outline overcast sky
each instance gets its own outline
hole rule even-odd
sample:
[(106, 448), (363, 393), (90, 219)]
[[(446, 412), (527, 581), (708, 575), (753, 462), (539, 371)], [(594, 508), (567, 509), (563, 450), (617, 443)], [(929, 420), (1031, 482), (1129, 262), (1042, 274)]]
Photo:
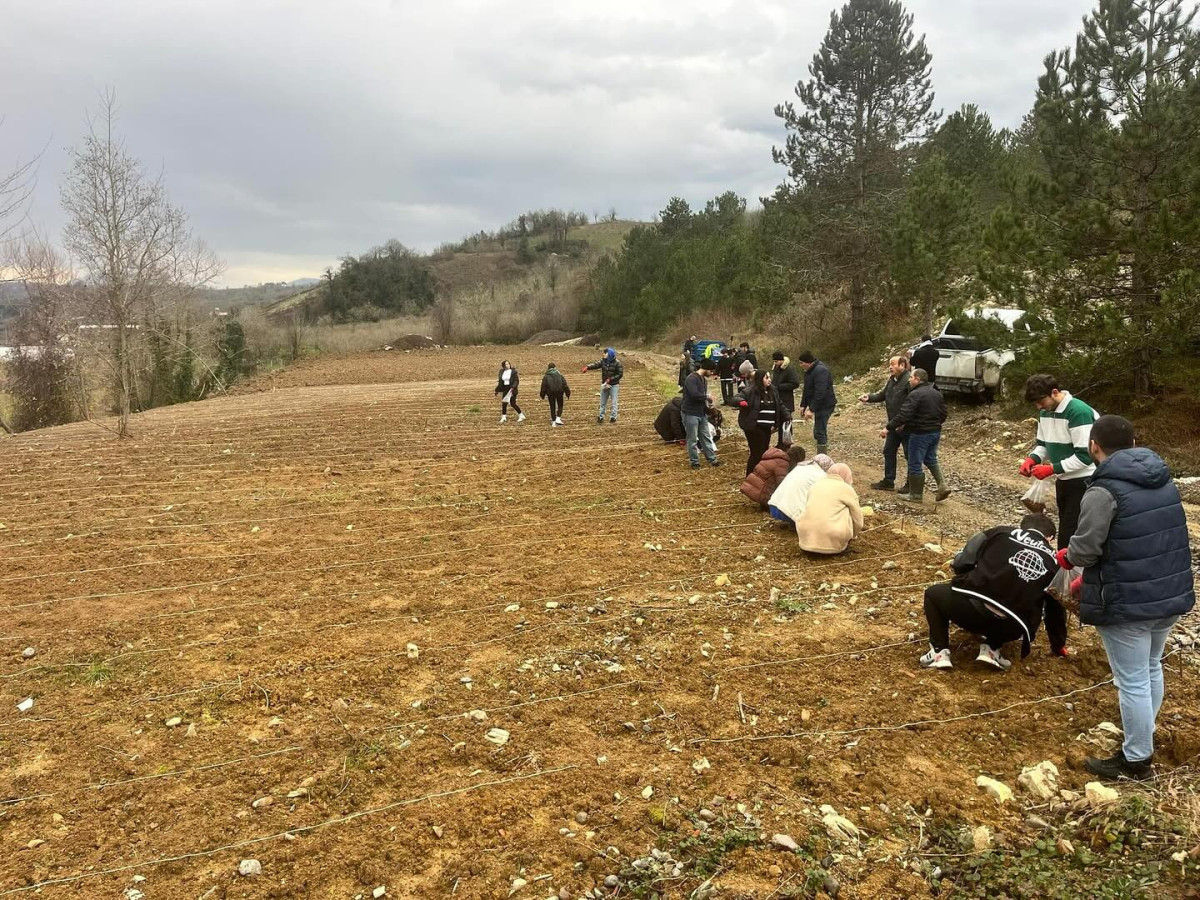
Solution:
[[(784, 139), (772, 106), (789, 97), (824, 35), (833, 4), (823, 0), (620, 0), (531, 3), (478, 0), (202, 0), (42, 0), (7, 4), (0, 39), (0, 173), (44, 148), (32, 219), (55, 236), (62, 232), (57, 193), (69, 147), (78, 141), (104, 87), (117, 89), (121, 130), (132, 152), (165, 177), (172, 198), (226, 262), (226, 285), (316, 275), (339, 258), (394, 238), (423, 251), (481, 228), (494, 229), (525, 209), (555, 206), (649, 220), (675, 194), (697, 204), (731, 188), (757, 202), (783, 175), (769, 151)], [(974, 101), (999, 125), (1016, 125), (1029, 108), (1045, 53), (1071, 43), (1093, 0), (909, 0), (917, 32), (927, 34), (938, 106), (948, 111)]]

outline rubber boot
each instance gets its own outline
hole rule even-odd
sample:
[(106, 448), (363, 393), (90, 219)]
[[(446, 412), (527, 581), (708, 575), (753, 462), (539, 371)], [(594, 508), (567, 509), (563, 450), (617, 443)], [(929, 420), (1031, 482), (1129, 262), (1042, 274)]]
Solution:
[(895, 489), (895, 484), (894, 480), (885, 478), (870, 485), (871, 489), (876, 490), (886, 490), (890, 491)]
[(935, 497), (936, 502), (940, 502), (945, 500), (951, 495), (952, 491), (946, 484), (940, 468), (940, 463), (936, 463), (928, 466), (930, 472), (934, 477), (937, 487), (937, 491)]
[(899, 500), (920, 504), (923, 502), (924, 486), (926, 478), (924, 474), (910, 475), (909, 480), (910, 489), (907, 493), (898, 495)]
[(904, 494), (909, 492), (910, 486), (907, 475), (904, 483), (899, 487), (895, 489), (898, 494)]

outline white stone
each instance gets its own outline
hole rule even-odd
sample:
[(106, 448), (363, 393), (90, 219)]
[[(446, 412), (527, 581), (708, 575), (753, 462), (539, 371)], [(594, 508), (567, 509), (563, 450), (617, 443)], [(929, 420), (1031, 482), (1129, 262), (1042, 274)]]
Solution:
[(165, 720), (165, 727), (169, 728), (173, 728), (177, 727), (183, 723), (181, 717), (173, 717)]
[(986, 776), (980, 775), (975, 782), (978, 787), (984, 788), (989, 795), (999, 804), (1003, 804), (1013, 799), (1013, 793), (1011, 789), (1003, 783), (990, 778)]
[(37, 650), (31, 646), (24, 649), (22, 653), (22, 658), (26, 660), (32, 659), (36, 656)]
[(1056, 798), (1058, 790), (1058, 778), (1059, 772), (1056, 766), (1050, 761), (1043, 761), (1033, 766), (1024, 768), (1018, 778), (1018, 785), (1027, 793), (1039, 801), (1048, 801)]
[(793, 838), (785, 834), (777, 833), (772, 836), (771, 841), (774, 846), (792, 852), (798, 851), (799, 847)]
[(406, 656), (410, 659), (415, 659), (419, 658), (420, 652), (418, 645), (410, 642), (406, 644)]
[(981, 825), (974, 829), (972, 835), (972, 842), (974, 849), (978, 852), (982, 852), (991, 849), (992, 845), (992, 834), (989, 828), (985, 825)]
[(652, 786), (647, 785), (641, 792), (643, 799), (648, 800), (653, 796), (654, 791)]
[(486, 721), (488, 717), (486, 711), (479, 709), (475, 709), (467, 713), (467, 716), (474, 721), (478, 722), (482, 722)]
[(1085, 794), (1089, 807), (1096, 809), (1102, 808), (1117, 803), (1121, 797), (1117, 791), (1099, 782), (1090, 782), (1085, 785)]
[(386, 895), (386, 886), (382, 886), (375, 887), (372, 893), (372, 897), (377, 899)]
[(258, 876), (262, 874), (262, 866), (260, 861), (256, 859), (244, 859), (239, 862), (237, 871), (239, 875), (245, 877)]
[(35, 702), (33, 697), (28, 697), (17, 704), (17, 709), (21, 712), (27, 712), (33, 708)]
[(497, 745), (502, 746), (506, 744), (510, 737), (510, 733), (506, 730), (499, 728), (492, 728), (485, 734), (485, 740)]
[(711, 769), (711, 765), (706, 757), (702, 757), (695, 760), (692, 764), (693, 771), (697, 774), (700, 774), (707, 770)]
[(837, 813), (833, 806), (823, 805), (819, 808), (822, 815), (822, 822), (829, 836), (835, 840), (846, 842), (857, 841), (860, 831), (854, 823)]

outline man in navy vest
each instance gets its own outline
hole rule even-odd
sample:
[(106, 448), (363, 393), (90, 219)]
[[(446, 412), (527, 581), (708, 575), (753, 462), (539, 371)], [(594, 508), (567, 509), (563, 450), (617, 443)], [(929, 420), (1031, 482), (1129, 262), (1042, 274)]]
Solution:
[(1101, 777), (1142, 779), (1151, 775), (1155, 721), (1165, 693), (1161, 660), (1167, 637), (1181, 615), (1191, 610), (1196, 601), (1187, 523), (1178, 490), (1163, 459), (1147, 448), (1134, 446), (1133, 424), (1120, 416), (1103, 415), (1094, 422), (1088, 448), (1098, 467), (1081, 503), (1079, 525), (1068, 546), (1057, 553), (1062, 567), (1084, 569), (1079, 585), (1081, 622), (1096, 626), (1105, 648), (1118, 692), (1124, 736), (1123, 746), (1112, 758), (1088, 758), (1085, 764), (1088, 771)]

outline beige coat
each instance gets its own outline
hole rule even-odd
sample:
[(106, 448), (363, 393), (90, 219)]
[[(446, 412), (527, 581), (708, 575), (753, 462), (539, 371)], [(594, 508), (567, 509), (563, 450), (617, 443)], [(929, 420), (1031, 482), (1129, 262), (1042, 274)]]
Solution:
[(800, 549), (817, 554), (838, 554), (844, 552), (852, 539), (862, 532), (864, 525), (857, 495), (853, 488), (837, 476), (828, 475), (815, 483), (809, 494), (807, 506), (796, 524)]

